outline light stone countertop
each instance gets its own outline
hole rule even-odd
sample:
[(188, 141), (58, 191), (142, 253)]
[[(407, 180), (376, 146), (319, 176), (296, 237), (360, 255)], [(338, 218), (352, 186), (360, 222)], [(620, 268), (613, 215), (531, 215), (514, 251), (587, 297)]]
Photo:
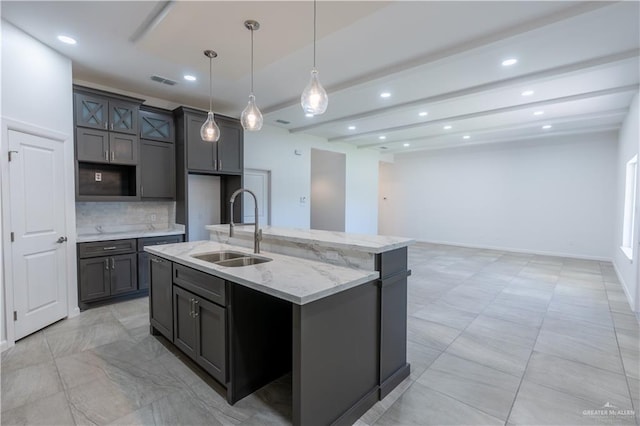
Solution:
[[(263, 233), (264, 240), (270, 239), (337, 249), (345, 249), (375, 254), (381, 253), (410, 245), (416, 240), (402, 237), (360, 234), (297, 228), (283, 228), (266, 226), (261, 228)], [(254, 225), (240, 225), (235, 225), (234, 232), (238, 235), (253, 235), (254, 231)], [(221, 233), (225, 234), (229, 234), (229, 225), (209, 225), (204, 227), (209, 231)]]
[(261, 292), (301, 305), (335, 294), (379, 278), (379, 272), (352, 269), (321, 262), (266, 252), (256, 256), (271, 258), (272, 261), (260, 264), (240, 267), (224, 267), (192, 257), (192, 255), (227, 250), (253, 254), (251, 249), (242, 247), (209, 241), (195, 241), (189, 242), (145, 247), (145, 251), (198, 270), (248, 287)]
[(99, 241), (120, 240), (122, 239), (139, 238), (174, 235), (181, 235), (185, 234), (184, 227), (183, 225), (176, 225), (175, 227), (154, 229), (143, 229), (143, 228), (123, 230), (106, 230), (101, 233), (96, 232), (90, 233), (84, 233), (78, 229), (77, 240), (78, 243)]

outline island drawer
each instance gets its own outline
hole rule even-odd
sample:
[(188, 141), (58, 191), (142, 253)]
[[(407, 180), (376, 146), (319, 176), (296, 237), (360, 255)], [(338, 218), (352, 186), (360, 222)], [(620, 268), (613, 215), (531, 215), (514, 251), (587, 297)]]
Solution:
[(81, 258), (86, 258), (104, 256), (109, 256), (119, 254), (126, 254), (136, 252), (136, 239), (124, 239), (122, 240), (118, 240), (102, 241), (82, 243), (78, 244), (79, 256)]
[(222, 306), (226, 306), (226, 297), (225, 280), (191, 268), (175, 263), (173, 264), (173, 283), (193, 292), (198, 295)]

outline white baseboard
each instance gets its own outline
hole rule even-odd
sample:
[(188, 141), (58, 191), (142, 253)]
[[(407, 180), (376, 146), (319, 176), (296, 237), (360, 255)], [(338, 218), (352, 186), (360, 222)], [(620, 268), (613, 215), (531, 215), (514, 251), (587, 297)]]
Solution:
[(68, 318), (71, 318), (79, 315), (80, 314), (80, 310), (77, 306), (68, 311)]
[(640, 314), (640, 306), (636, 306), (635, 302), (632, 298), (628, 290), (627, 285), (615, 262), (612, 262), (617, 276), (631, 309), (636, 315)]
[(7, 341), (8, 340), (2, 340), (4, 341), (0, 341), (0, 352), (2, 352), (6, 350), (10, 347)]
[(446, 245), (459, 247), (479, 249), (483, 249), (501, 251), (512, 252), (526, 254), (560, 257), (585, 260), (612, 262), (612, 259), (608, 257), (593, 256), (555, 252), (531, 250), (507, 247), (477, 245), (455, 242), (424, 240), (415, 240), (418, 242)]

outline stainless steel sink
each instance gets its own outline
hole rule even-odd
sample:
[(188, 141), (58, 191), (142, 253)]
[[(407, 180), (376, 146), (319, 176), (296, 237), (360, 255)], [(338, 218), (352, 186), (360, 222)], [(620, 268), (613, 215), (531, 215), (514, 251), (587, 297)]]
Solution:
[(216, 262), (216, 264), (220, 266), (231, 267), (238, 267), (254, 265), (268, 262), (273, 259), (252, 256), (248, 256), (244, 257), (232, 259)]
[(205, 261), (213, 263), (218, 263), (216, 262), (239, 258), (249, 256), (245, 253), (230, 251), (217, 251), (219, 252), (214, 252), (192, 255), (192, 257)]
[(237, 267), (255, 265), (271, 261), (273, 259), (255, 256), (245, 253), (230, 251), (217, 251), (219, 252), (214, 252), (192, 255), (192, 257), (221, 266), (230, 267)]

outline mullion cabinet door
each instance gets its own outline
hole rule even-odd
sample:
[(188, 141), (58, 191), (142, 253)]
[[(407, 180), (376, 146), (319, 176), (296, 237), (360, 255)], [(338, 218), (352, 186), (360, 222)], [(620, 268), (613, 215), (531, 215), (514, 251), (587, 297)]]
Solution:
[(109, 102), (109, 130), (116, 132), (137, 135), (138, 131), (138, 105), (136, 104), (121, 101), (111, 100)]
[(156, 141), (173, 143), (175, 139), (175, 131), (173, 118), (173, 114), (162, 114), (150, 111), (141, 110), (139, 115), (140, 119), (139, 125), (140, 131), (140, 139), (152, 140)]
[(75, 93), (76, 125), (78, 126), (104, 130), (109, 130), (109, 101), (105, 98), (79, 93)]

